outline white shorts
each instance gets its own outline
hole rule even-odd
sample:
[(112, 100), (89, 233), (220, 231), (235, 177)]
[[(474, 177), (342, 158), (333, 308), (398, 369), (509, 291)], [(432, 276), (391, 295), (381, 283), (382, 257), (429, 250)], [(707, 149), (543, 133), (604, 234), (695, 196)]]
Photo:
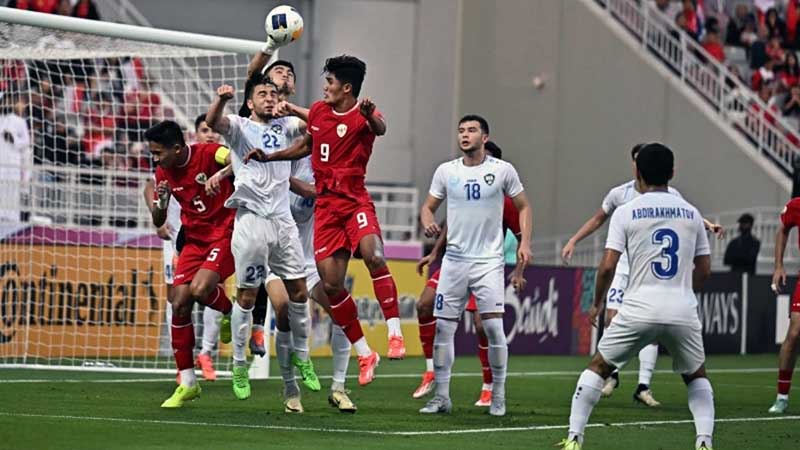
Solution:
[(175, 256), (174, 241), (164, 240), (162, 243), (163, 271), (165, 284), (172, 285), (174, 281), (174, 275), (175, 269), (174, 264)]
[(625, 274), (615, 273), (611, 286), (608, 291), (607, 294), (606, 308), (610, 310), (619, 310), (623, 304), (623, 297), (629, 281), (629, 275)]
[(624, 308), (613, 319), (610, 326), (605, 330), (597, 348), (599, 352), (607, 362), (619, 368), (636, 356), (643, 347), (658, 342), (666, 347), (673, 359), (673, 371), (682, 374), (691, 374), (698, 370), (705, 360), (704, 348), (702, 337), (702, 327), (698, 319), (696, 325), (671, 325), (648, 323), (626, 319)]
[(268, 274), (271, 273), (284, 280), (300, 279), (305, 277), (305, 265), (297, 229), (291, 216), (280, 218), (265, 218), (240, 207), (237, 212), (231, 244), (236, 270), (237, 288), (255, 288), (266, 281)]
[(442, 262), (434, 305), (434, 316), (444, 318), (458, 320), (461, 316), (467, 304), (470, 292), (476, 297), (478, 313), (504, 313), (505, 282), (503, 262), (481, 263), (451, 260), (445, 256)]

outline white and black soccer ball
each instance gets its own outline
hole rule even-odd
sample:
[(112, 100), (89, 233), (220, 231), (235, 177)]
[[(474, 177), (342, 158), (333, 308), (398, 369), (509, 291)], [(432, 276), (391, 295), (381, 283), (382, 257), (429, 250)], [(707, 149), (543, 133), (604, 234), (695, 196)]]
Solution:
[(282, 5), (274, 8), (270, 11), (265, 20), (265, 29), (268, 35), (279, 45), (284, 45), (299, 39), (302, 35), (304, 27), (303, 18), (295, 8), (287, 5)]

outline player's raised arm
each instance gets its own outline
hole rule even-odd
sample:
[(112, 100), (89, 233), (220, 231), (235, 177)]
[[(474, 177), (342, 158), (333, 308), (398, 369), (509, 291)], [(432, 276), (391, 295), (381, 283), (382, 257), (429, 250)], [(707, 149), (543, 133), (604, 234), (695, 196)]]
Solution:
[(568, 241), (562, 250), (561, 258), (564, 264), (568, 264), (578, 243), (601, 227), (609, 217), (603, 208), (599, 208), (594, 215), (590, 217)]
[(290, 187), (290, 191), (299, 196), (305, 198), (316, 198), (316, 190), (313, 184), (306, 182), (294, 177), (289, 178)]
[(206, 114), (206, 120), (209, 126), (215, 131), (224, 135), (227, 135), (230, 129), (230, 121), (224, 114), (225, 104), (234, 97), (234, 88), (229, 85), (222, 85), (217, 90), (217, 96), (210, 106)]
[(274, 109), (274, 116), (278, 117), (289, 116), (293, 116), (298, 118), (307, 123), (308, 121), (309, 108), (301, 107), (284, 100), (279, 102)]
[(420, 211), (420, 218), (424, 232), (427, 237), (432, 237), (437, 236), (442, 232), (435, 220), (434, 214), (441, 204), (443, 200), (429, 194), (426, 199)]
[(528, 265), (532, 259), (531, 247), (532, 225), (532, 208), (524, 191), (512, 198), (512, 200), (519, 213), (520, 231), (519, 241), (517, 255), (518, 266), (524, 267)]
[(381, 136), (385, 134), (387, 129), (385, 121), (382, 116), (376, 113), (376, 107), (373, 101), (369, 98), (364, 98), (359, 103), (359, 111), (366, 119), (371, 131), (377, 136)]
[(266, 43), (260, 52), (256, 53), (251, 59), (248, 65), (247, 74), (248, 79), (255, 73), (263, 70), (268, 64), (270, 59), (277, 49), (287, 44), (292, 41), (287, 41), (281, 44), (277, 43), (268, 33)]
[(259, 149), (255, 149), (245, 156), (244, 160), (245, 164), (248, 160), (253, 159), (262, 162), (268, 162), (292, 160), (298, 160), (311, 154), (312, 137), (307, 134), (302, 137), (294, 141), (291, 146), (286, 149), (278, 151), (273, 153), (267, 154)]

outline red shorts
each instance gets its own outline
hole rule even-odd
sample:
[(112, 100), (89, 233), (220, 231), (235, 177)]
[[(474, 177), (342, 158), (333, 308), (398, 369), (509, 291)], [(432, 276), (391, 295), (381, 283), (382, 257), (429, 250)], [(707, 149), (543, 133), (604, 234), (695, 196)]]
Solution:
[(800, 280), (798, 280), (793, 294), (791, 300), (790, 313), (800, 313)]
[(318, 262), (333, 255), (337, 251), (343, 248), (355, 254), (362, 237), (373, 234), (381, 238), (381, 229), (371, 200), (358, 201), (347, 199), (327, 196), (317, 197), (314, 213), (314, 238), (315, 260)]
[(219, 274), (221, 283), (234, 273), (234, 261), (231, 249), (231, 238), (228, 237), (211, 243), (200, 242), (196, 240), (187, 240), (178, 258), (178, 263), (175, 269), (174, 286), (190, 283), (197, 272), (201, 269), (205, 269), (213, 271)]
[[(429, 287), (434, 290), (437, 290), (440, 273), (440, 270), (436, 270), (430, 277), (426, 284)], [(466, 311), (475, 312), (477, 311), (476, 299), (474, 295), (470, 294), (466, 307)]]

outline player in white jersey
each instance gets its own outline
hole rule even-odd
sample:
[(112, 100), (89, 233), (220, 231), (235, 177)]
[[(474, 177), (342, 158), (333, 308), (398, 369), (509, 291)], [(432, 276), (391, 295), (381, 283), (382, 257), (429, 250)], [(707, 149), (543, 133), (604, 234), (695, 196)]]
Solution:
[[(305, 385), (313, 391), (319, 391), (320, 385), (309, 357), (308, 344), (308, 309), (304, 259), (296, 225), (290, 211), (288, 198), (291, 163), (287, 162), (274, 165), (249, 160), (251, 151), (257, 149), (268, 152), (287, 147), (302, 131), (299, 118), (274, 118), (272, 113), (277, 100), (277, 86), (268, 78), (258, 73), (251, 81), (252, 89), (248, 104), (252, 112), (250, 118), (222, 114), (227, 101), (233, 98), (234, 88), (223, 84), (218, 90), (218, 97), (209, 108), (207, 115), (211, 127), (223, 135), (231, 148), (230, 160), (235, 176), (235, 190), (225, 206), (237, 209), (231, 246), (235, 261), (238, 293), (231, 317), (231, 328), (233, 332), (234, 392), (239, 399), (249, 398), (250, 390), (245, 354), (252, 313), (259, 287), (271, 272), (282, 279), (289, 297), (287, 311), (292, 343), (291, 362), (299, 368)], [(287, 412), (302, 412), (299, 388), (292, 377), (285, 380), (284, 398)], [(276, 309), (280, 320), (281, 310)]]
[[(611, 189), (603, 200), (601, 207), (570, 239), (562, 250), (562, 260), (567, 264), (571, 258), (577, 243), (601, 227), (617, 208), (640, 196), (642, 191), (635, 179)], [(654, 344), (643, 348), (638, 356), (640, 362), (638, 384), (632, 396), (635, 401), (651, 407), (657, 407), (661, 405), (653, 396), (650, 385), (658, 356), (658, 345)], [(607, 327), (622, 305), (629, 278), (629, 270), (627, 253), (623, 252), (618, 264), (606, 301), (605, 327)], [(606, 397), (610, 396), (619, 385), (619, 379), (618, 370), (615, 370), (605, 382), (602, 393)], [(632, 166), (634, 177), (636, 176), (636, 158), (639, 151), (645, 144), (636, 144), (631, 151)], [(703, 220), (707, 228), (720, 235), (724, 232), (722, 226)], [(681, 196), (677, 189), (669, 186), (669, 192), (674, 195)]]
[(22, 219), (22, 204), (23, 184), (29, 182), (31, 174), (30, 168), (33, 164), (33, 153), (31, 147), (31, 141), (27, 121), (15, 113), (11, 96), (5, 96), (0, 91), (0, 221), (19, 223)]
[(434, 341), (434, 366), (436, 394), (419, 412), (424, 414), (449, 413), (452, 408), (449, 392), (451, 370), (454, 359), (454, 335), (471, 291), (474, 295), (489, 343), (488, 357), (493, 377), (493, 390), (489, 414), (496, 416), (505, 415), (505, 384), (508, 352), (503, 323), (504, 301), (504, 236), (502, 224), (504, 196), (510, 197), (519, 211), (521, 234), (518, 256), (522, 266), (527, 265), (531, 259), (530, 242), (532, 222), (532, 212), (516, 170), (510, 163), (489, 156), (484, 148), (489, 136), (489, 126), (485, 119), (476, 115), (466, 115), (459, 121), (458, 130), (459, 147), (464, 156), (440, 165), (434, 174), (429, 193), (421, 210), (421, 221), (427, 236), (437, 236), (441, 231), (433, 215), (443, 201), (447, 197), (447, 247), (442, 263), (435, 301), (436, 333)]
[(688, 402), (696, 427), (695, 448), (705, 450), (711, 450), (714, 421), (713, 391), (705, 371), (702, 329), (697, 310), (698, 305), (695, 293), (710, 275), (710, 248), (702, 217), (696, 208), (678, 196), (668, 193), (668, 183), (674, 172), (674, 155), (665, 145), (654, 143), (644, 145), (637, 156), (637, 178), (643, 194), (618, 208), (612, 216), (604, 255), (597, 271), (594, 302), (589, 315), (594, 326), (602, 309), (618, 262), (627, 249), (630, 267), (630, 278), (624, 304), (600, 340), (597, 352), (579, 378), (572, 402), (568, 437), (560, 443), (561, 448), (568, 450), (581, 450), (584, 431), (592, 410), (600, 398), (604, 381), (612, 371), (632, 358), (645, 346), (657, 341), (666, 347), (673, 359), (673, 370), (681, 374), (688, 387)]
[[(164, 280), (167, 287), (167, 302), (172, 303), (174, 273), (177, 265), (179, 249), (177, 247), (178, 237), (181, 227), (181, 208), (178, 202), (170, 202), (167, 211), (167, 219), (164, 225), (157, 229), (157, 234), (162, 240), (162, 253)], [(194, 365), (201, 370), (204, 379), (210, 381), (216, 380), (216, 373), (211, 355), (219, 338), (221, 313), (211, 308), (203, 308), (203, 327), (202, 346)], [(220, 135), (211, 129), (206, 122), (205, 114), (201, 114), (195, 120), (195, 141), (201, 143), (213, 143), (220, 141)], [(153, 204), (154, 177), (146, 181), (144, 189), (145, 204), (151, 209)], [(166, 323), (171, 324), (172, 308), (166, 308)], [(180, 377), (178, 373), (177, 383), (180, 384)]]

